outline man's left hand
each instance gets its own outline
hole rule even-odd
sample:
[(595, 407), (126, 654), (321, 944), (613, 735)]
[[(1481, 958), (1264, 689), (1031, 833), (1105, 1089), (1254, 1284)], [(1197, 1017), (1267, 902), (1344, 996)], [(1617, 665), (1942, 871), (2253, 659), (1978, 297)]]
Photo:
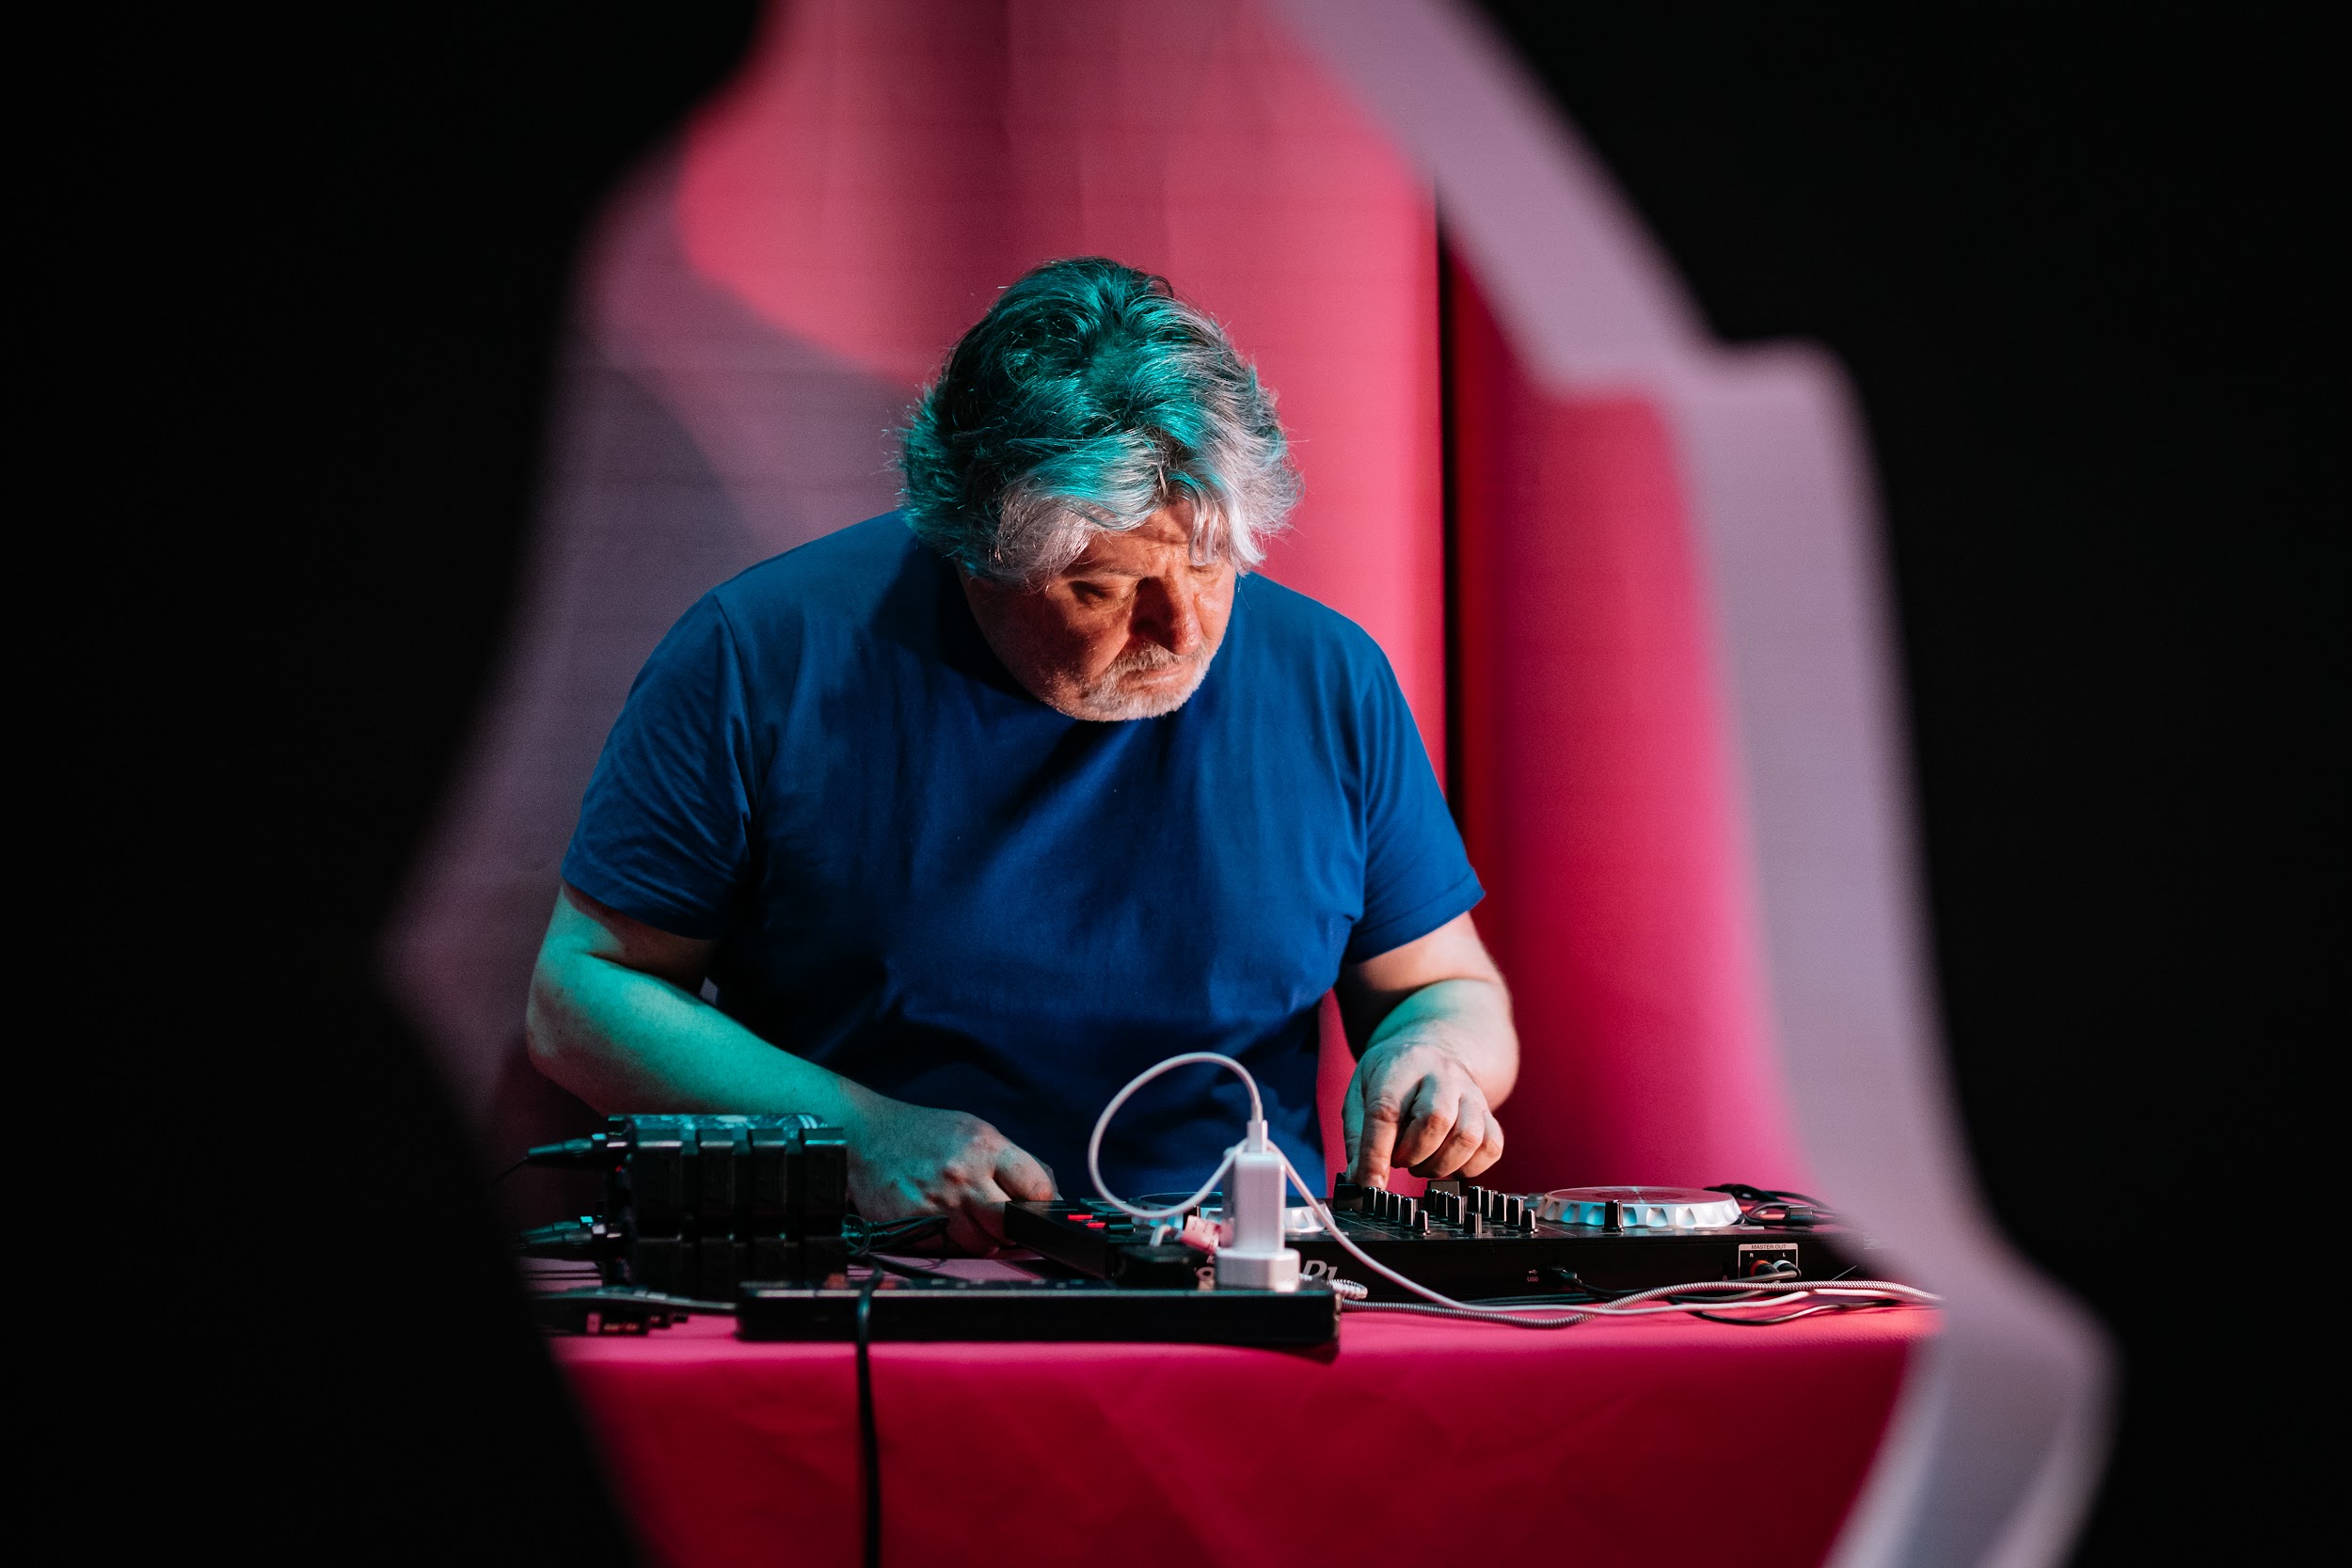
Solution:
[(1384, 1186), (1396, 1166), (1431, 1179), (1481, 1176), (1501, 1157), (1504, 1138), (1494, 1110), (1513, 1089), (1518, 1069), (1518, 1043), (1505, 986), (1466, 912), (1422, 938), (1343, 970), (1336, 990), (1343, 1021), (1359, 1059), (1343, 1101), (1343, 1121), (1352, 1181)]
[(1492, 1165), (1502, 1153), (1504, 1136), (1486, 1097), (1460, 1057), (1442, 1041), (1406, 1035), (1375, 1043), (1360, 1058), (1343, 1101), (1343, 1125), (1350, 1155), (1350, 1180), (1385, 1187), (1392, 1168), (1401, 1167), (1424, 1178), (1476, 1177)]

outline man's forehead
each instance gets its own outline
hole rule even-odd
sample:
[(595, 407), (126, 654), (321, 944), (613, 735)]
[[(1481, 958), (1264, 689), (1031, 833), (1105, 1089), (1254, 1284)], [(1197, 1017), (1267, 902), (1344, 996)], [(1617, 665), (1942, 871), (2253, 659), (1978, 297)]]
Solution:
[(1172, 510), (1163, 509), (1132, 530), (1096, 532), (1085, 550), (1065, 569), (1065, 575), (1093, 573), (1152, 575), (1175, 565), (1171, 556), (1188, 563), (1192, 545), (1187, 518)]

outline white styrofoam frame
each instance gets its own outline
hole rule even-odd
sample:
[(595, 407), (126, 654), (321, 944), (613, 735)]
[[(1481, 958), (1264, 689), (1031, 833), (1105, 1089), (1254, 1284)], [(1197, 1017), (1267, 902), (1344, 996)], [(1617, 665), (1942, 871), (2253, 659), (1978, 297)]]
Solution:
[(1668, 418), (1689, 483), (1739, 758), (1772, 1025), (1808, 1162), (1832, 1198), (1891, 1241), (1903, 1266), (1947, 1298), (1944, 1330), (1909, 1368), (1892, 1425), (1832, 1560), (1840, 1568), (2031, 1568), (2063, 1559), (2104, 1461), (2112, 1355), (2095, 1322), (2016, 1256), (1990, 1223), (1963, 1148), (1939, 1037), (1890, 607), (1866, 441), (1842, 370), (1823, 352), (1801, 345), (1735, 350), (1708, 340), (1666, 259), (1545, 94), (1482, 21), (1446, 0), (1272, 0), (1272, 4), (1433, 181), (1449, 235), (1533, 374), (1561, 394), (1641, 391)]

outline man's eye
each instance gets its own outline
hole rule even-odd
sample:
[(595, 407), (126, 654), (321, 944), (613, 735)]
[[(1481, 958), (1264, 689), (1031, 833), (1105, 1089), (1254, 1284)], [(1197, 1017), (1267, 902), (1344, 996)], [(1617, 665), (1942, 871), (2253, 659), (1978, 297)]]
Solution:
[(1073, 581), (1070, 586), (1074, 596), (1082, 601), (1092, 603), (1105, 601), (1113, 595), (1109, 586), (1090, 581)]

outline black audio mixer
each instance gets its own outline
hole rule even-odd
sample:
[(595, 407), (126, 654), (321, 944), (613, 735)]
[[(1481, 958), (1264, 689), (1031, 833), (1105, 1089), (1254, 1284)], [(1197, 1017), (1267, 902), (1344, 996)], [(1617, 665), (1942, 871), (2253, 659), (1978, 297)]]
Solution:
[(707, 1300), (727, 1300), (742, 1279), (821, 1278), (847, 1266), (848, 1146), (841, 1131), (809, 1115), (628, 1115), (612, 1117), (599, 1134), (532, 1148), (526, 1163), (548, 1167), (603, 1171), (606, 1179), (606, 1212), (527, 1230), (517, 1244), (524, 1256), (595, 1262), (607, 1285)]
[[(1613, 1204), (1597, 1212), (1598, 1223), (1570, 1223), (1538, 1217), (1539, 1198), (1487, 1190), (1470, 1183), (1434, 1182), (1423, 1199), (1338, 1181), (1330, 1205), (1339, 1227), (1368, 1256), (1419, 1283), (1457, 1299), (1589, 1293), (1600, 1296), (1666, 1285), (1729, 1279), (1826, 1279), (1851, 1271), (1837, 1248), (1851, 1237), (1835, 1227), (1774, 1227), (1741, 1221), (1709, 1228), (1657, 1228), (1624, 1223)], [(1059, 1200), (1008, 1204), (1007, 1240), (1095, 1278), (1119, 1278), (1154, 1232), (1105, 1202)], [(1310, 1278), (1333, 1275), (1365, 1284), (1375, 1300), (1407, 1301), (1417, 1298), (1361, 1265), (1326, 1234), (1290, 1234)]]

